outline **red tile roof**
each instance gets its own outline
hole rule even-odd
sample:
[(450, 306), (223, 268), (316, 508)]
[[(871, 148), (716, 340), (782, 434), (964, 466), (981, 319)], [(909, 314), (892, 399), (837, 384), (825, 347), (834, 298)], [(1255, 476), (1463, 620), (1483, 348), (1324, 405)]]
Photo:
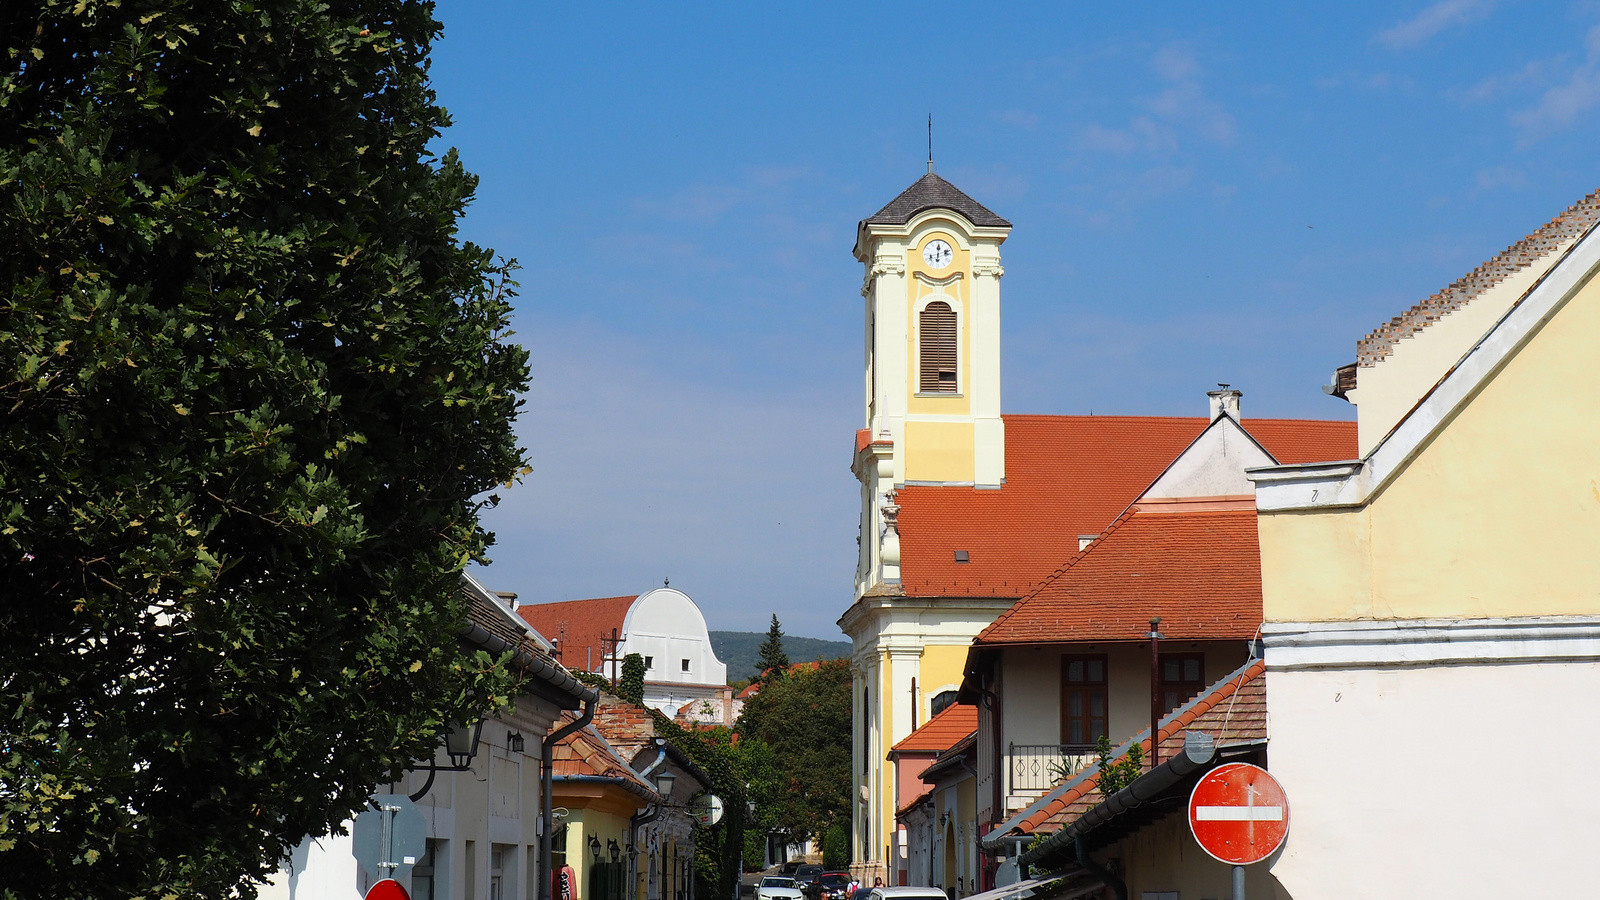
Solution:
[(919, 728), (891, 748), (890, 753), (904, 752), (941, 753), (948, 750), (964, 738), (977, 730), (977, 706), (952, 704), (930, 719)]
[(1574, 204), (1550, 222), (1440, 291), (1421, 301), (1370, 333), (1357, 343), (1357, 364), (1362, 367), (1373, 366), (1392, 353), (1397, 341), (1416, 334), (1445, 315), (1460, 308), (1523, 268), (1548, 255), (1563, 243), (1579, 237), (1600, 220), (1600, 191), (1595, 191)]
[[(559, 646), (562, 663), (571, 670), (601, 671), (613, 628), (623, 638), (622, 627), (627, 613), (637, 595), (519, 606), (518, 614), (541, 634)], [(601, 637), (607, 638), (607, 643), (602, 644)]]
[[(1006, 483), (996, 491), (968, 487), (907, 485), (897, 492), (901, 554), (901, 588), (909, 596), (1019, 597), (1078, 553), (1078, 536), (1099, 533), (1124, 511), (1210, 423), (1206, 418), (1006, 415)], [(1356, 429), (1354, 421), (1247, 419), (1241, 423), (1280, 463), (1343, 460), (1356, 456)], [(969, 562), (957, 563), (953, 555), (966, 550)]]
[[(1256, 660), (1163, 720), (1159, 729), (1162, 760), (1170, 759), (1183, 749), (1184, 733), (1191, 730), (1208, 734), (1222, 747), (1266, 740), (1265, 663), (1261, 660)], [(1028, 814), (1012, 829), (1032, 834), (1069, 823), (1104, 800), (1097, 788), (1097, 777), (1092, 768), (1086, 776), (1075, 776), (1076, 783), (1060, 794), (1024, 811)], [(1140, 733), (1139, 743), (1148, 760), (1150, 744), (1147, 728)], [(1127, 750), (1119, 748), (1118, 757)]]
[[(615, 777), (628, 781), (636, 790), (653, 791), (653, 787), (640, 778), (616, 748), (615, 749), (592, 724), (563, 738), (551, 751), (552, 769), (557, 776), (588, 775)], [(563, 714), (556, 727), (568, 724), (576, 719), (576, 713), (569, 711)]]
[(1254, 509), (1173, 512), (1130, 512), (1120, 517), (1088, 550), (1050, 577), (977, 636), (974, 645), (1086, 641), (1135, 641), (1143, 638), (1151, 616), (1161, 616), (1161, 633), (1174, 640), (1252, 638), (1263, 620), (1257, 516)]

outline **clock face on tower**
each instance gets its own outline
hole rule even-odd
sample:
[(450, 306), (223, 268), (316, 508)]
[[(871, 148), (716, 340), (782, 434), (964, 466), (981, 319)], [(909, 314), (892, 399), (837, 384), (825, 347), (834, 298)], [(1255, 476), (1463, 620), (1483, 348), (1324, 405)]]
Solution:
[(936, 239), (927, 244), (923, 252), (924, 259), (928, 266), (934, 269), (942, 269), (948, 266), (953, 258), (953, 251), (949, 244), (943, 240)]

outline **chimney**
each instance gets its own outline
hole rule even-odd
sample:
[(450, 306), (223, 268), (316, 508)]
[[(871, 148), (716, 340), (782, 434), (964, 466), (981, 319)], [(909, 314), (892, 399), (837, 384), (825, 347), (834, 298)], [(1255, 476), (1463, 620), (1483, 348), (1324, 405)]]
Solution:
[(1240, 401), (1242, 394), (1239, 390), (1231, 389), (1229, 384), (1219, 383), (1219, 390), (1211, 391), (1207, 393), (1209, 400), (1209, 420), (1214, 421), (1224, 414), (1231, 416), (1237, 423), (1240, 419)]

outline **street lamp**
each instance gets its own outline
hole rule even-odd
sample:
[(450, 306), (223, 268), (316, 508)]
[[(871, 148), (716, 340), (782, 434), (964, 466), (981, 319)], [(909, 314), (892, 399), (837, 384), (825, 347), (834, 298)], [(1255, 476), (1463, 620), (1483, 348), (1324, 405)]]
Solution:
[(477, 753), (484, 721), (479, 719), (474, 723), (454, 722), (447, 724), (445, 735), (445, 746), (453, 767), (458, 771), (466, 770)]
[(587, 845), (593, 858), (593, 862), (598, 865), (600, 861), (601, 845), (596, 835), (590, 834), (587, 841)]
[(622, 849), (620, 844), (614, 839), (608, 839), (607, 846), (608, 852), (612, 863), (616, 864), (620, 862)]
[(440, 766), (431, 757), (428, 764), (428, 777), (423, 786), (408, 798), (414, 802), (420, 800), (432, 788), (437, 771), (466, 771), (470, 769), (472, 760), (477, 754), (484, 722), (480, 719), (469, 723), (460, 721), (447, 723), (444, 737), (445, 748), (451, 762), (451, 766)]
[(672, 792), (676, 777), (672, 772), (664, 771), (656, 775), (655, 780), (657, 790), (663, 799), (663, 802), (670, 802)]

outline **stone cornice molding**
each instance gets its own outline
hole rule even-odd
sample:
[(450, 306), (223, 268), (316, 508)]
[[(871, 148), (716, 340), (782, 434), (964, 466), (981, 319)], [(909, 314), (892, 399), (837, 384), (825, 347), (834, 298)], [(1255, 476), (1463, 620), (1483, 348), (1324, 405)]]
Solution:
[(1460, 664), (1542, 663), (1568, 661), (1600, 661), (1600, 616), (1555, 616), (1506, 618), (1371, 620), (1324, 622), (1267, 622), (1260, 629), (1268, 670), (1411, 667)]
[(923, 272), (914, 272), (914, 277), (919, 281), (930, 286), (937, 287), (943, 287), (951, 285), (957, 282), (963, 278), (965, 273), (959, 271), (951, 274), (943, 278), (935, 278)]
[(1004, 269), (998, 258), (975, 259), (971, 267), (974, 276), (992, 276), (998, 278), (1004, 276)]

